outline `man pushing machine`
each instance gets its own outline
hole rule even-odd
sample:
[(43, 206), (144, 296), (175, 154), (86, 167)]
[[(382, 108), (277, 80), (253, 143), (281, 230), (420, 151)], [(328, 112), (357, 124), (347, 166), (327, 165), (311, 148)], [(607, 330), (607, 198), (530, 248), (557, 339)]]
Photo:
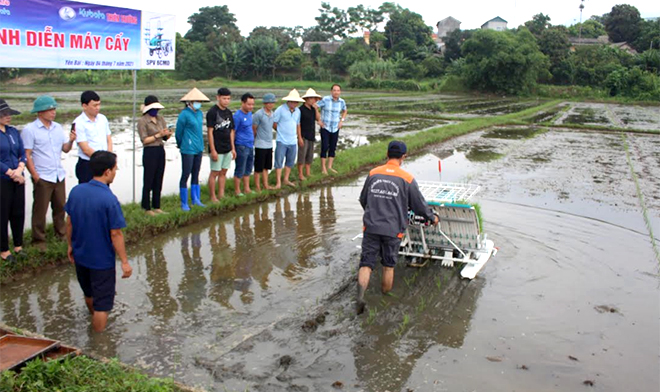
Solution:
[(362, 242), (362, 252), (359, 266), (358, 285), (357, 314), (363, 313), (366, 305), (364, 295), (369, 283), (371, 273), (380, 254), (383, 267), (382, 282), (382, 292), (386, 295), (393, 287), (394, 267), (398, 258), (399, 247), (408, 222), (408, 209), (437, 225), (439, 219), (428, 205), (419, 189), (418, 185), (412, 175), (401, 169), (402, 164), (406, 157), (407, 148), (405, 143), (396, 140), (389, 143), (387, 152), (388, 162), (372, 170), (366, 180), (359, 199), (364, 211), (363, 219), (364, 231)]

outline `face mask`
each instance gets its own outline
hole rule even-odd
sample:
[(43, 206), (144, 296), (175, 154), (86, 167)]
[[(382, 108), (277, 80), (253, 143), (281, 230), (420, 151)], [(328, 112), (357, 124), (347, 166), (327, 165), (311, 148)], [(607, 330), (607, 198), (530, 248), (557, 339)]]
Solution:
[(201, 109), (202, 105), (200, 102), (195, 102), (193, 103), (193, 107), (196, 111), (197, 110)]
[(156, 117), (158, 113), (158, 109), (152, 109), (148, 110), (147, 114), (153, 117)]

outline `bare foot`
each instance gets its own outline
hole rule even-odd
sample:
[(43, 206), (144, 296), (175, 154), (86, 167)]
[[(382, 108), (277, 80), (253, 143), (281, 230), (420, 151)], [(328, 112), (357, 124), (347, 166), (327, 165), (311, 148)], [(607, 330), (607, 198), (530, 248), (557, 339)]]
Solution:
[(211, 198), (210, 201), (212, 203), (217, 203), (220, 201), (216, 198)]
[(288, 186), (295, 187), (296, 187), (296, 184), (293, 183), (289, 181), (285, 181), (284, 184)]
[(151, 210), (147, 210), (146, 212), (145, 210), (145, 214), (151, 216), (155, 216), (156, 214), (155, 212)]
[(261, 187), (259, 186), (256, 187), (256, 192), (259, 193), (262, 191)]
[(264, 185), (264, 188), (267, 190), (274, 189), (269, 185)]
[(329, 168), (329, 170), (336, 174), (339, 172), (333, 168)]
[(302, 176), (300, 177), (299, 178), (300, 181), (305, 181), (306, 179), (306, 177)]
[(327, 170), (322, 170), (322, 174), (324, 175), (328, 175), (328, 174)]
[(279, 183), (277, 183), (273, 189), (281, 189), (281, 184)]
[(248, 189), (249, 190), (245, 190), (244, 193), (245, 195), (253, 193), (252, 192), (252, 190)]
[(161, 209), (155, 209), (154, 212), (155, 210), (156, 214), (166, 214), (168, 213), (164, 211)]

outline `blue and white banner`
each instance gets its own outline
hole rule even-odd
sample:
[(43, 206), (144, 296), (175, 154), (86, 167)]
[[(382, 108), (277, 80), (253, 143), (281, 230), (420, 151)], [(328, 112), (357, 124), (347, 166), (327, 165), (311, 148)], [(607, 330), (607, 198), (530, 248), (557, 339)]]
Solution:
[[(0, 66), (19, 68), (102, 69), (134, 69), (147, 68), (174, 69), (174, 36), (169, 40), (164, 37), (146, 40), (146, 34), (154, 35), (150, 32), (143, 32), (142, 11), (63, 0), (0, 0)], [(159, 55), (172, 59), (167, 63), (149, 62), (147, 58), (143, 59), (142, 53), (145, 46), (147, 55), (152, 54), (157, 60)], [(167, 22), (167, 29), (174, 31), (174, 16), (161, 15)], [(160, 31), (165, 31), (163, 22)]]

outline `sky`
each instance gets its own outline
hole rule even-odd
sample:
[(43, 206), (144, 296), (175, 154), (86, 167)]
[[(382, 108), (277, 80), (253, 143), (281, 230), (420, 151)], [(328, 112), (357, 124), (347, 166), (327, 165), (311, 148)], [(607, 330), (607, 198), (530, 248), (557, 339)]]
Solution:
[[(309, 27), (316, 24), (315, 17), (320, 15), (321, 0), (305, 0), (294, 2), (252, 0), (244, 1), (222, 2), (210, 0), (165, 1), (161, 0), (86, 0), (87, 3), (102, 4), (177, 15), (176, 30), (183, 35), (187, 32), (190, 26), (187, 22), (188, 17), (203, 7), (221, 5), (227, 5), (230, 12), (234, 14), (242, 35), (247, 36), (256, 26), (283, 26), (292, 27), (298, 25)], [(509, 28), (515, 28), (539, 13), (550, 15), (552, 24), (569, 26), (580, 21), (579, 0), (471, 0), (464, 3), (460, 1), (418, 1), (403, 0), (396, 3), (421, 15), (427, 24), (435, 29), (437, 22), (451, 15), (462, 22), (461, 30), (478, 28), (487, 21), (497, 16), (507, 20)], [(593, 15), (601, 15), (610, 11), (615, 4), (629, 4), (637, 7), (642, 17), (660, 17), (660, 0), (631, 0), (627, 1), (593, 0), (585, 0), (582, 18), (586, 20)], [(361, 0), (328, 0), (331, 6), (345, 10), (350, 7), (362, 4), (366, 7), (377, 8), (385, 1)]]

